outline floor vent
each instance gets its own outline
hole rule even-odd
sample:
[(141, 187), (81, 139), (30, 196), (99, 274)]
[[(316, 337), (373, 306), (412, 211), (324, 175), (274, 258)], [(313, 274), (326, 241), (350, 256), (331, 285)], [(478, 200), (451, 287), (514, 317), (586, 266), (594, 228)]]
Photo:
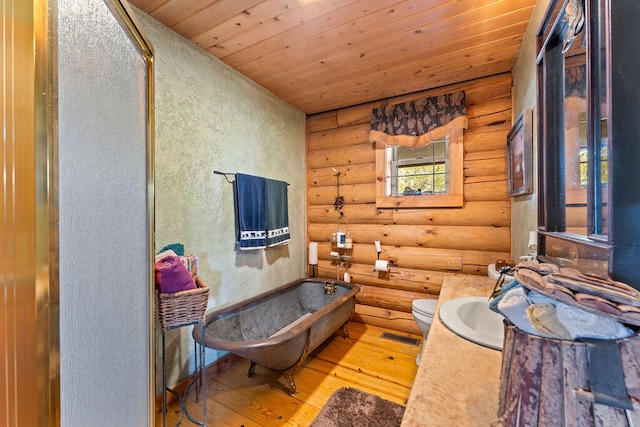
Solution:
[(420, 344), (420, 339), (403, 336), (391, 333), (386, 332), (382, 332), (381, 338), (387, 339), (417, 346)]

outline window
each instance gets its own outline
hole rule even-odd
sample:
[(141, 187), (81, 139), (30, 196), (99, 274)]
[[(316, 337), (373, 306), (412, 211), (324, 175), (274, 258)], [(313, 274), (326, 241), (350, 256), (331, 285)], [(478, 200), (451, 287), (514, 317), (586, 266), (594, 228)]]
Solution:
[(435, 140), (421, 147), (388, 146), (382, 143), (376, 142), (376, 208), (454, 207), (462, 207), (463, 201), (463, 129), (457, 129), (443, 137)]
[(369, 138), (375, 144), (376, 158), (376, 208), (454, 207), (463, 207), (463, 131), (467, 126), (467, 121), (464, 90), (451, 93), (427, 97), (398, 104), (381, 106), (372, 110), (371, 126)]
[[(579, 121), (580, 131), (579, 166), (579, 181), (581, 186), (586, 187), (588, 184), (588, 162), (589, 160), (587, 142), (586, 131), (587, 121), (585, 112), (580, 117), (580, 123)], [(607, 127), (607, 123), (606, 119), (601, 119), (601, 123), (600, 127), (601, 131), (601, 142), (599, 162), (600, 160), (600, 182), (604, 184), (608, 183), (608, 164)]]
[(395, 196), (426, 195), (441, 193), (445, 195), (448, 191), (449, 178), (448, 153), (448, 135), (421, 147), (413, 147), (391, 146), (387, 147), (387, 158), (391, 159), (387, 173), (387, 182), (390, 187), (388, 194)]

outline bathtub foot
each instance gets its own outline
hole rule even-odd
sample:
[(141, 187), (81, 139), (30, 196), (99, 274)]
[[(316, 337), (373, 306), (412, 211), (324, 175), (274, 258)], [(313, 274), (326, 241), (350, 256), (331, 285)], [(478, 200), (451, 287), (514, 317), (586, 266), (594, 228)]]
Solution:
[(251, 362), (247, 375), (248, 377), (252, 377), (255, 373), (256, 362)]
[(305, 346), (302, 354), (300, 358), (296, 364), (292, 367), (284, 372), (283, 374), (287, 381), (289, 385), (289, 395), (293, 397), (296, 393), (296, 387), (294, 379), (294, 374), (297, 368), (302, 365), (306, 358), (309, 352), (311, 340), (311, 330), (307, 329), (307, 334)]
[(296, 393), (296, 387), (294, 379), (294, 376), (295, 368), (285, 371), (284, 375), (287, 380), (289, 387), (289, 395), (293, 397)]
[(345, 323), (341, 328), (343, 335), (344, 338), (348, 340), (350, 337), (349, 332), (347, 327), (347, 323)]

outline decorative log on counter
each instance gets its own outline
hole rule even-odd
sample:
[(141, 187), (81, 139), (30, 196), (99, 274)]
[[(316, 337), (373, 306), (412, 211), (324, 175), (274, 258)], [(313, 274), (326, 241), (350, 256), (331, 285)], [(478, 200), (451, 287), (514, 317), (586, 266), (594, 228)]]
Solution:
[(625, 339), (616, 340), (621, 354), (625, 385), (633, 404), (633, 410), (626, 410), (593, 402), (589, 377), (589, 360), (587, 346), (585, 342), (552, 339), (540, 337), (522, 332), (512, 324), (508, 324), (505, 329), (505, 337), (501, 373), (501, 385), (498, 416), (495, 426), (506, 426), (527, 425), (576, 427), (591, 426), (640, 426), (640, 338), (637, 334)]

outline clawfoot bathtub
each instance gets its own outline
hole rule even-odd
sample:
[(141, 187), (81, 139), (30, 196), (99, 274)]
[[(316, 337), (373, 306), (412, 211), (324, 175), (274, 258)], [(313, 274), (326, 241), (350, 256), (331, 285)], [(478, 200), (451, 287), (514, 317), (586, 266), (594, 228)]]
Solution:
[[(303, 278), (225, 308), (206, 314), (204, 340), (206, 347), (230, 352), (251, 361), (248, 376), (253, 375), (256, 364), (278, 371), (283, 371), (288, 382), (290, 395), (296, 394), (296, 386), (293, 378), (295, 371), (304, 361), (308, 354), (314, 350), (341, 327), (345, 338), (349, 338), (346, 323), (350, 320), (355, 304), (355, 294), (360, 291), (358, 286), (347, 282), (314, 278)], [(194, 328), (193, 337), (197, 342), (201, 342), (202, 328)]]

